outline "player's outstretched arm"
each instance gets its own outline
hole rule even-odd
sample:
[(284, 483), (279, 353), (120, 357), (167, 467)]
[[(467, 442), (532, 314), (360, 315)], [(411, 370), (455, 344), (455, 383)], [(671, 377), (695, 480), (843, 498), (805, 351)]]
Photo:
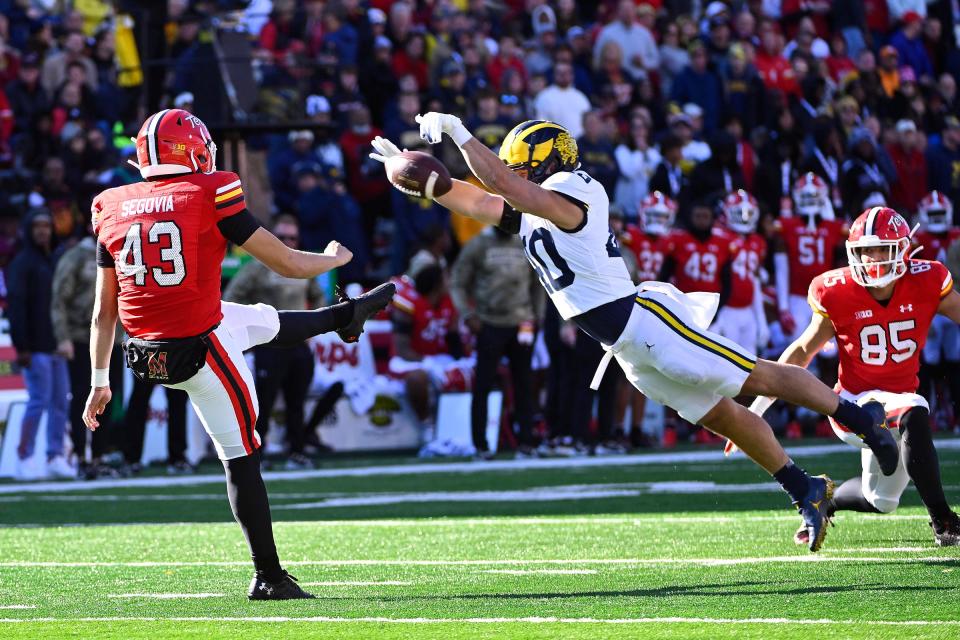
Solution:
[(488, 148), (469, 133), (457, 117), (447, 114), (431, 112), (418, 116), (417, 120), (421, 126), (421, 137), (431, 144), (440, 143), (442, 133), (446, 133), (456, 142), (473, 174), (493, 192), (502, 196), (516, 210), (549, 220), (562, 229), (572, 230), (580, 227), (585, 214), (580, 207), (554, 192), (529, 181), (513, 172)]
[[(495, 225), (500, 224), (503, 213), (505, 201), (501, 196), (489, 193), (472, 184), (453, 178), (451, 190), (442, 196), (433, 199), (446, 208), (488, 224)], [(370, 142), (376, 152), (369, 154), (371, 158), (385, 164), (389, 158), (401, 153), (400, 149), (388, 139), (378, 136)]]
[(321, 254), (292, 249), (267, 230), (261, 227), (256, 230), (241, 247), (279, 275), (291, 278), (311, 278), (346, 264), (353, 258), (352, 254), (347, 248), (332, 240)]
[(118, 295), (119, 287), (114, 267), (98, 267), (94, 307), (91, 324), (90, 351), (92, 370), (91, 390), (86, 402), (83, 414), (83, 421), (89, 429), (94, 430), (99, 426), (98, 415), (102, 414), (112, 397), (112, 393), (109, 387), (109, 370), (111, 354), (114, 346), (116, 326), (118, 319)]

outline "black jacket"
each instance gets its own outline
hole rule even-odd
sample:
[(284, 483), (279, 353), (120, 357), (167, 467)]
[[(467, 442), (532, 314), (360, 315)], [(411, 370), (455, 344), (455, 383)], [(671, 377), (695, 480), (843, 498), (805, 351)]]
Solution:
[(46, 254), (33, 243), (29, 227), (36, 213), (25, 216), (23, 227), (24, 246), (14, 258), (7, 268), (8, 308), (11, 338), (16, 351), (51, 353), (57, 350), (51, 316), (52, 282), (55, 264), (55, 256)]

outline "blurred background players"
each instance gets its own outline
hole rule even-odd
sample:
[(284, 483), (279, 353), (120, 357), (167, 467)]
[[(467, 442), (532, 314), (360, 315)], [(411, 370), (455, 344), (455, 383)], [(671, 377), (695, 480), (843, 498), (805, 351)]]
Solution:
[(486, 440), (487, 412), (487, 398), (494, 385), (502, 358), (506, 357), (509, 363), (514, 412), (513, 421), (518, 426), (519, 456), (532, 455), (534, 442), (532, 434), (533, 394), (531, 382), (531, 363), (537, 319), (541, 317), (545, 298), (543, 291), (528, 265), (522, 246), (515, 235), (504, 232), (497, 227), (490, 227), (466, 244), (452, 268), (450, 295), (458, 313), (476, 339), (475, 348), (477, 362), (471, 404), (471, 419), (473, 442), (480, 457), (490, 457)]
[[(284, 398), (286, 435), (288, 448), (285, 469), (300, 469), (313, 468), (313, 463), (305, 454), (306, 435), (304, 421), (304, 402), (314, 374), (314, 357), (306, 341), (290, 347), (257, 346), (253, 348), (255, 367), (255, 387), (260, 406), (256, 429), (262, 441), (266, 441), (274, 406), (278, 393), (282, 393)], [(265, 303), (279, 310), (301, 310), (317, 308), (323, 304), (323, 294), (316, 280), (288, 278), (277, 274), (257, 260), (251, 260), (242, 267), (224, 291), (224, 300), (241, 304)], [(281, 214), (273, 222), (272, 233), (291, 249), (299, 249), (299, 227), (296, 217)]]

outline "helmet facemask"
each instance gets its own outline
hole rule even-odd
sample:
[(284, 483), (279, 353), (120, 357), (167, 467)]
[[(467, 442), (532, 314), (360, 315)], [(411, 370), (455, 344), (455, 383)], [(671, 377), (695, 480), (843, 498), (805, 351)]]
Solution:
[(846, 242), (846, 249), (852, 277), (857, 284), (866, 287), (885, 287), (906, 274), (910, 247), (910, 238), (902, 238), (886, 240), (875, 236), (864, 236), (858, 240)]
[(665, 207), (653, 207), (645, 209), (641, 212), (642, 226), (644, 232), (652, 235), (659, 236), (665, 235), (673, 225), (674, 219), (674, 213)]
[(727, 208), (725, 212), (727, 220), (727, 224), (730, 229), (741, 234), (746, 234), (755, 233), (759, 219), (759, 210), (755, 207), (748, 203), (742, 203), (736, 206)]
[(920, 223), (923, 229), (931, 233), (946, 233), (952, 224), (951, 217), (946, 209), (939, 208), (935, 209), (921, 210), (920, 215)]

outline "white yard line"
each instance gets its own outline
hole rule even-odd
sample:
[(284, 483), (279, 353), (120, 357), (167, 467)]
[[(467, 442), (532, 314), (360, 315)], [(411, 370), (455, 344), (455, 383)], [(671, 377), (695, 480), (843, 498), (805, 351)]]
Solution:
[(599, 571), (584, 569), (542, 569), (522, 570), (500, 569), (483, 570), (479, 573), (510, 575), (595, 575)]
[(106, 597), (114, 599), (134, 599), (138, 598), (157, 599), (174, 599), (197, 598), (208, 598), (223, 597), (227, 594), (219, 593), (130, 593), (128, 594), (110, 594)]
[[(434, 474), (439, 473), (480, 473), (496, 471), (512, 471), (535, 469), (567, 469), (597, 467), (700, 463), (705, 462), (721, 463), (727, 459), (721, 450), (670, 452), (603, 457), (559, 458), (516, 460), (501, 460), (485, 462), (418, 463), (408, 464), (264, 473), (264, 479), (275, 481), (286, 481), (323, 478)], [(209, 484), (220, 484), (224, 482), (222, 473), (190, 476), (137, 478), (95, 481), (91, 483), (48, 482), (0, 484), (0, 494), (90, 491), (94, 490), (116, 488), (190, 486)], [(850, 454), (852, 450), (847, 444), (836, 444), (787, 447), (787, 454), (794, 458), (813, 457), (845, 453)], [(938, 439), (935, 444), (939, 450), (960, 449), (960, 438)], [(744, 460), (740, 457), (733, 460)]]
[(0, 605), (0, 610), (26, 610), (35, 609), (37, 605), (31, 605), (15, 604), (13, 605)]
[(225, 617), (140, 617), (16, 618), (0, 619), (0, 623), (45, 623), (58, 622), (62, 623), (111, 622), (244, 622), (267, 623), (351, 623), (422, 624), (590, 624), (598, 625), (689, 624), (734, 625), (750, 624), (761, 625), (793, 625), (892, 626), (896, 627), (927, 626), (960, 626), (960, 620), (890, 620), (747, 618), (656, 617), (607, 619), (590, 617), (580, 618), (530, 617), (418, 618), (360, 617)]
[[(552, 566), (575, 565), (600, 565), (653, 566), (672, 565), (695, 566), (727, 566), (772, 563), (835, 563), (839, 562), (862, 563), (890, 563), (913, 564), (929, 562), (954, 562), (960, 564), (960, 559), (943, 556), (903, 558), (894, 558), (874, 556), (848, 556), (798, 555), (787, 556), (724, 558), (622, 558), (576, 559), (451, 559), (425, 560), (369, 559), (313, 560), (285, 561), (283, 565), (296, 566), (481, 566), (541, 565)], [(41, 568), (84, 568), (117, 567), (152, 568), (157, 567), (218, 567), (249, 566), (249, 561), (8, 561), (0, 563), (0, 567)]]
[(410, 586), (415, 583), (408, 581), (400, 581), (386, 580), (384, 581), (325, 581), (305, 582), (299, 583), (303, 586)]

